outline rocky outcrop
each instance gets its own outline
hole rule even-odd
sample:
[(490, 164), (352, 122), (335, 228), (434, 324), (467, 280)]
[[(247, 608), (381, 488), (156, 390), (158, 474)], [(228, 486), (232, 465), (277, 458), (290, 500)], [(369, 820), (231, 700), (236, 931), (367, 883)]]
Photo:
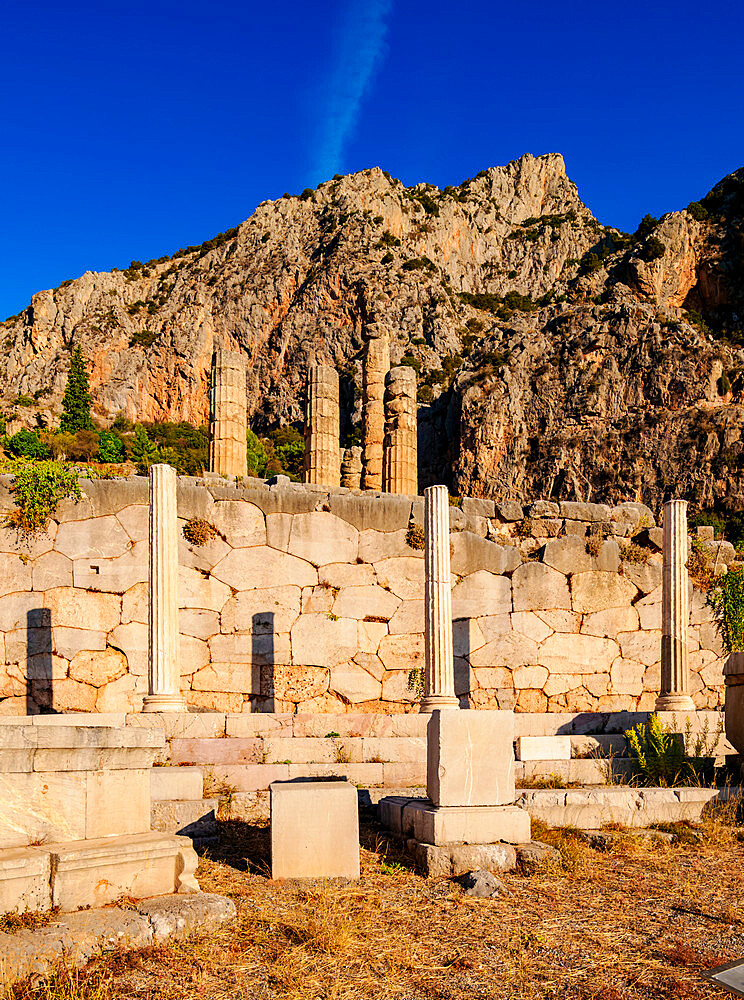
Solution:
[(742, 445), (744, 356), (737, 345), (741, 326), (744, 259), (744, 170), (725, 178), (700, 204), (644, 223), (632, 237), (599, 224), (581, 201), (559, 155), (551, 154), (488, 169), (457, 187), (405, 186), (377, 168), (324, 182), (315, 191), (262, 204), (236, 229), (173, 257), (108, 273), (89, 273), (54, 290), (39, 292), (22, 314), (5, 322), (6, 363), (0, 381), (7, 409), (18, 393), (37, 397), (37, 406), (22, 410), (26, 422), (57, 420), (71, 348), (79, 344), (91, 363), (91, 388), (101, 423), (122, 411), (132, 420), (206, 420), (209, 363), (214, 346), (241, 351), (247, 359), (249, 420), (258, 431), (301, 419), (303, 383), (309, 363), (333, 364), (341, 374), (342, 435), (344, 446), (359, 438), (363, 329), (374, 322), (391, 331), (390, 364), (411, 364), (418, 374), (420, 485), (445, 480), (455, 492), (499, 498), (541, 495), (574, 500), (645, 500), (652, 503), (669, 486), (702, 504), (723, 495), (744, 500)]

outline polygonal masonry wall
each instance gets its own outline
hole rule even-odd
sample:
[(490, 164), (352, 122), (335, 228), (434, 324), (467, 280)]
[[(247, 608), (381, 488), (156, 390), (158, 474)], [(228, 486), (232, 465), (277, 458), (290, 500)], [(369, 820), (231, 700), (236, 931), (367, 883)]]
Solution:
[[(423, 668), (424, 590), (423, 553), (414, 526), (422, 527), (423, 498), (285, 484), (269, 487), (257, 479), (241, 485), (180, 477), (178, 484), (181, 689), (188, 705), (225, 712), (405, 712), (417, 708), (419, 676)], [(660, 683), (661, 621), (661, 534), (645, 506), (537, 502), (526, 508), (516, 503), (465, 499), (450, 511), (456, 691), (463, 706), (535, 712), (653, 710)], [(64, 502), (47, 532), (26, 540), (12, 528), (0, 527), (0, 714), (23, 714), (49, 708), (66, 711), (139, 711), (147, 686), (148, 483), (143, 477), (83, 482), (84, 500)], [(692, 589), (689, 640), (690, 693), (698, 708), (713, 708), (723, 702), (722, 648), (703, 593)], [(180, 529), (194, 516), (211, 521), (218, 533), (202, 547), (189, 544)], [(9, 477), (0, 477), (0, 512), (14, 509)], [(724, 543), (717, 552), (720, 565), (734, 557)], [(622, 558), (632, 535), (637, 544)]]

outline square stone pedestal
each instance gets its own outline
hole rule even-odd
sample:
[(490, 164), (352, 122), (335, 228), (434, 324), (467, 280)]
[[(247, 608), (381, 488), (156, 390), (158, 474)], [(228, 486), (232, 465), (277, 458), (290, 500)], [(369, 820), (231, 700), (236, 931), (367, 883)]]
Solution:
[(510, 711), (460, 710), (437, 710), (432, 713), (427, 729), (427, 791), (432, 803), (437, 806), (492, 806), (512, 803), (515, 798), (514, 763), (514, 714)]
[(425, 801), (420, 804), (411, 802), (404, 808), (402, 821), (404, 832), (408, 833), (410, 824), (413, 836), (417, 842), (439, 846), (457, 844), (524, 843), (530, 841), (530, 817), (526, 811), (516, 806), (483, 806), (437, 807)]
[(357, 791), (355, 785), (343, 780), (321, 781), (300, 781), (272, 782), (270, 790), (271, 826), (271, 858), (272, 878), (318, 878), (341, 877), (356, 879), (360, 878), (359, 833)]

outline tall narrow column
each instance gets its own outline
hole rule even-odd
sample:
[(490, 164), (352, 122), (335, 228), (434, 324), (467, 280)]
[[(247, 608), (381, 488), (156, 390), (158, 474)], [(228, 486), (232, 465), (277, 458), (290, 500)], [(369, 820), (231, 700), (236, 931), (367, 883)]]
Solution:
[(657, 711), (686, 711), (695, 709), (694, 703), (689, 695), (688, 642), (689, 603), (687, 561), (688, 557), (687, 502), (682, 500), (670, 500), (663, 504), (663, 547), (661, 689), (656, 704)]
[(383, 459), (383, 490), (390, 493), (416, 495), (418, 491), (417, 462), (417, 444), (416, 375), (414, 369), (408, 366), (400, 366), (390, 369), (385, 379), (384, 411), (385, 415), (385, 429)]
[(239, 352), (216, 349), (212, 361), (210, 391), (210, 437), (209, 470), (213, 473), (230, 476), (247, 476), (246, 436), (247, 423), (246, 412), (246, 370), (244, 356)]
[(371, 323), (364, 330), (366, 345), (363, 366), (363, 455), (362, 488), (366, 489), (381, 490), (382, 485), (383, 446), (384, 434), (384, 380), (390, 366), (389, 336), (387, 330), (375, 323)]
[(446, 486), (427, 487), (424, 494), (425, 550), (425, 693), (420, 706), (423, 712), (431, 712), (437, 709), (458, 709), (459, 702), (455, 694), (454, 677), (450, 558), (449, 495)]
[(340, 434), (339, 411), (339, 379), (337, 371), (330, 366), (314, 365), (308, 370), (305, 422), (304, 482), (338, 487), (340, 483)]
[(148, 680), (149, 692), (144, 700), (143, 712), (186, 711), (186, 705), (180, 694), (179, 649), (179, 631), (177, 511), (176, 475), (175, 468), (165, 464), (153, 464), (149, 471), (150, 512), (149, 517), (149, 589), (148, 644), (149, 657)]

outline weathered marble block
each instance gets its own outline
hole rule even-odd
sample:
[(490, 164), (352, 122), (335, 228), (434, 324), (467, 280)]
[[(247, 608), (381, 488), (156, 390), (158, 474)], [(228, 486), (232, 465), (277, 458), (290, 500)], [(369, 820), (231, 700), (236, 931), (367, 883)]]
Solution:
[(272, 878), (317, 878), (340, 877), (358, 879), (360, 875), (358, 811), (356, 787), (349, 782), (341, 781), (274, 782), (270, 787), (271, 807), (271, 856)]
[(512, 711), (460, 710), (436, 710), (432, 714), (427, 730), (427, 788), (429, 797), (435, 806), (492, 806), (513, 803), (515, 796), (513, 747), (514, 733), (514, 717)]

